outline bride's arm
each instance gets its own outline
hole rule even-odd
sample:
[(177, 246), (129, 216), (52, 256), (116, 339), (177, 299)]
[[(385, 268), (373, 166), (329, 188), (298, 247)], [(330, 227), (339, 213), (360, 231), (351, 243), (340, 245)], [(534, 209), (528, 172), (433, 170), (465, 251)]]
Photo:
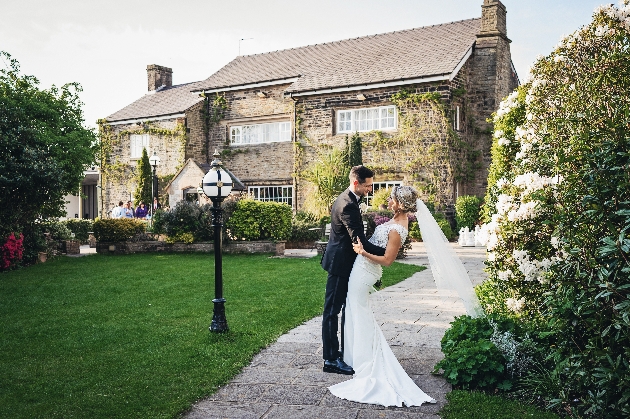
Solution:
[(353, 245), (355, 252), (378, 264), (385, 266), (390, 266), (396, 258), (399, 249), (401, 245), (401, 238), (399, 233), (395, 229), (391, 229), (388, 236), (388, 241), (384, 256), (380, 256), (374, 255), (365, 251), (360, 241)]

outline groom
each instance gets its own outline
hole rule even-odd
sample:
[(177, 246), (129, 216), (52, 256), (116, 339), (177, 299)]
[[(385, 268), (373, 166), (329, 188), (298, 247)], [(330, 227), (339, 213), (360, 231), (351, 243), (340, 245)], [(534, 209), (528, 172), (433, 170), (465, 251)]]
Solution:
[(380, 256), (384, 255), (385, 249), (374, 245), (366, 240), (359, 204), (360, 199), (372, 190), (374, 172), (366, 167), (362, 166), (354, 166), (350, 172), (350, 187), (338, 196), (332, 207), (330, 237), (322, 259), (322, 266), (328, 273), (324, 306), (322, 328), (324, 372), (352, 375), (355, 371), (343, 361), (343, 356), (339, 349), (339, 342), (337, 337), (338, 327), (338, 316), (347, 296), (349, 276), (357, 255), (353, 249), (352, 243), (353, 239), (358, 238), (367, 252)]

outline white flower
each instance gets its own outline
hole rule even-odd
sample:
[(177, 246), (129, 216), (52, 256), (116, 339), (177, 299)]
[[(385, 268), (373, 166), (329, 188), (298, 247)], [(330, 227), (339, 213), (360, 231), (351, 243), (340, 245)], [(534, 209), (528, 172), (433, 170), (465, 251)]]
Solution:
[[(530, 193), (535, 191), (540, 190), (550, 185), (554, 185), (558, 183), (558, 177), (547, 177), (539, 175), (537, 172), (528, 172), (523, 174), (516, 176), (513, 184), (519, 188), (523, 190), (521, 194), (521, 198)], [(523, 150), (523, 144), (520, 149)]]
[(506, 146), (510, 144), (510, 141), (508, 139), (504, 138), (500, 138), (498, 141), (498, 145), (501, 146)]
[(551, 240), (551, 245), (556, 249), (558, 249), (560, 244), (558, 237), (552, 236), (550, 242)]
[(501, 138), (504, 134), (505, 133), (501, 130), (496, 130), (494, 133), (494, 137), (497, 138)]
[(562, 56), (558, 55), (557, 54), (554, 58), (554, 60), (556, 63), (561, 62), (566, 60), (566, 58)]
[(498, 195), (496, 207), (497, 211), (497, 214), (502, 215), (506, 214), (508, 212), (514, 208), (513, 197), (509, 195), (505, 194)]
[(487, 260), (491, 262), (494, 262), (496, 259), (496, 253), (494, 252), (488, 252), (487, 255)]
[(503, 177), (497, 181), (496, 186), (497, 188), (502, 189), (509, 184), (509, 183), (507, 179)]
[(507, 270), (503, 271), (498, 271), (497, 274), (498, 278), (503, 281), (506, 281), (510, 279), (513, 275), (513, 274), (510, 270)]
[(513, 298), (510, 298), (506, 299), (506, 305), (508, 309), (516, 313), (519, 313), (523, 308), (525, 303), (525, 299), (524, 298), (518, 299)]
[(507, 215), (507, 219), (511, 222), (522, 221), (535, 218), (537, 215), (537, 207), (538, 203), (534, 201), (530, 201), (522, 204), (515, 210), (509, 211)]
[(595, 32), (595, 36), (600, 37), (604, 36), (605, 35), (609, 32), (609, 29), (607, 25), (603, 25), (605, 26), (600, 26), (596, 27)]
[(532, 281), (537, 280), (542, 283), (545, 279), (544, 273), (558, 260), (558, 258), (548, 259), (544, 259), (540, 261), (531, 258), (526, 250), (519, 250), (515, 249), (512, 254), (520, 272), (525, 276), (525, 281)]

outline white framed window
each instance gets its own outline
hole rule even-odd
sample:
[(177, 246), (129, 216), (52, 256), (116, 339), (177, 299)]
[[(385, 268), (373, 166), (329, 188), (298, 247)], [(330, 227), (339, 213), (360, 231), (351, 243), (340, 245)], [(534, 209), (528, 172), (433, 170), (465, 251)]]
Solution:
[(352, 110), (341, 110), (337, 112), (337, 133), (343, 133), (362, 132), (376, 130), (391, 130), (396, 129), (397, 125), (396, 110), (396, 106), (385, 106)]
[(130, 159), (140, 159), (142, 156), (142, 151), (145, 147), (148, 153), (149, 145), (149, 134), (131, 134), (130, 137)]
[(365, 199), (365, 203), (369, 206), (371, 206), (371, 201), (373, 197), (374, 192), (378, 191), (380, 189), (385, 188), (390, 189), (395, 186), (401, 186), (403, 182), (399, 181), (387, 181), (383, 182), (374, 182), (373, 185), (373, 191), (366, 195)]
[(253, 124), (230, 127), (230, 144), (235, 145), (254, 144), (291, 141), (291, 122), (275, 122), (273, 123)]
[(284, 185), (280, 186), (248, 186), (248, 194), (255, 200), (262, 201), (269, 201), (285, 203), (292, 207), (293, 201), (293, 187), (290, 185)]

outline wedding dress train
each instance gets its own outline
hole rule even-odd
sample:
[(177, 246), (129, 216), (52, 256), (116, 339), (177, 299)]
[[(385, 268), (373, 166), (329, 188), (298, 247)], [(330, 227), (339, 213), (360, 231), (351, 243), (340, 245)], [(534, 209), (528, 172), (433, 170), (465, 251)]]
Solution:
[[(387, 406), (417, 406), (434, 400), (420, 389), (406, 373), (394, 355), (374, 317), (368, 296), (375, 282), (382, 276), (382, 266), (373, 263), (363, 256), (357, 256), (349, 281), (345, 312), (344, 343), (344, 361), (355, 369), (355, 374), (352, 379), (329, 387), (330, 392), (338, 397), (352, 401)], [(390, 229), (397, 229), (404, 244), (408, 231), (398, 224), (384, 224), (377, 227), (370, 241), (378, 246), (386, 247)]]

